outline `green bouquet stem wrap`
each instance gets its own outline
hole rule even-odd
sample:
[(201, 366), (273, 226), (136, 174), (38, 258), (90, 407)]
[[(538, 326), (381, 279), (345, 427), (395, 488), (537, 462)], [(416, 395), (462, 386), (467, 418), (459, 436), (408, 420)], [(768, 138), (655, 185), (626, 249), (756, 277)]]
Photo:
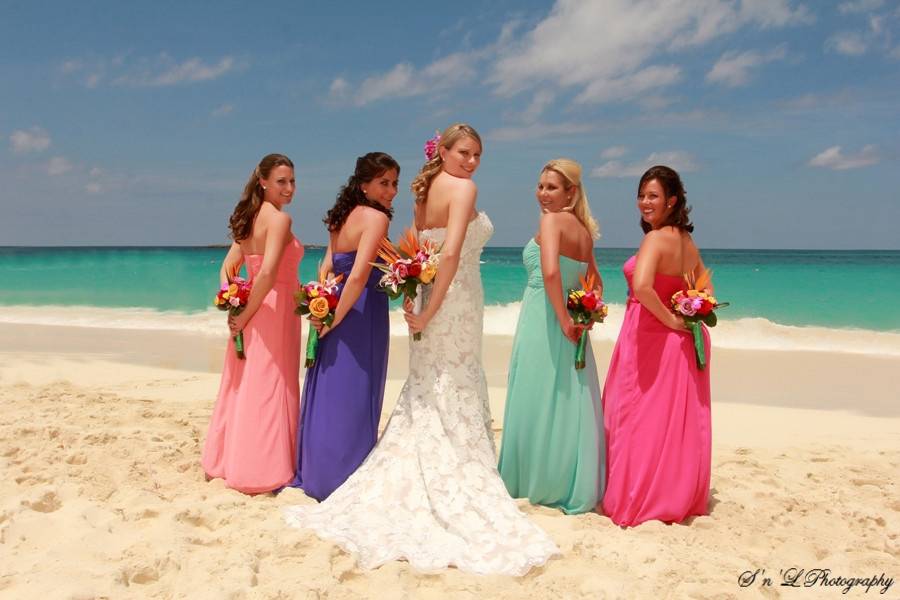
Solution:
[[(310, 325), (307, 340), (306, 350), (305, 367), (309, 368), (313, 366), (316, 360), (319, 342), (319, 332), (311, 323)], [(329, 313), (322, 321), (324, 325), (330, 327), (334, 319), (334, 313)]]
[[(246, 357), (245, 353), (243, 331), (239, 331), (233, 338), (237, 359), (245, 359)], [(242, 306), (240, 307), (233, 308), (229, 311), (232, 317), (237, 317), (246, 308)]]
[(686, 324), (688, 325), (691, 331), (693, 340), (697, 365), (700, 370), (704, 370), (707, 363), (705, 353), (705, 347), (702, 328), (700, 320), (690, 319), (685, 319)]
[(576, 347), (575, 360), (575, 369), (577, 370), (584, 369), (586, 364), (585, 356), (587, 343), (589, 338), (588, 330), (583, 330), (580, 336)]
[(318, 347), (319, 337), (318, 332), (312, 324), (310, 324), (307, 340), (306, 350), (305, 367), (310, 368), (315, 362)]
[(244, 344), (244, 340), (243, 333), (242, 331), (237, 334), (233, 338), (236, 354), (238, 359), (245, 359)]

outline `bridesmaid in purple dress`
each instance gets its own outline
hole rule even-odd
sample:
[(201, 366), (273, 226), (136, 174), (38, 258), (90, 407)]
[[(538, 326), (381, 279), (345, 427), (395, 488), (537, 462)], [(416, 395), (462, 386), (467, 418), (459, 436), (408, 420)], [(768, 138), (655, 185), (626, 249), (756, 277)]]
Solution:
[(324, 220), (331, 235), (323, 268), (343, 276), (341, 297), (331, 327), (314, 322), (321, 333), (316, 363), (306, 372), (300, 414), (298, 462), (295, 477), (290, 486), (302, 488), (307, 495), (321, 501), (325, 499), (351, 475), (363, 461), (376, 443), (386, 375), (389, 339), (388, 296), (376, 289), (381, 273), (369, 264), (376, 260), (377, 245), (387, 234), (392, 211), (391, 204), (397, 192), (399, 164), (386, 153), (374, 152), (358, 158), (354, 173), (340, 191), (336, 201)]

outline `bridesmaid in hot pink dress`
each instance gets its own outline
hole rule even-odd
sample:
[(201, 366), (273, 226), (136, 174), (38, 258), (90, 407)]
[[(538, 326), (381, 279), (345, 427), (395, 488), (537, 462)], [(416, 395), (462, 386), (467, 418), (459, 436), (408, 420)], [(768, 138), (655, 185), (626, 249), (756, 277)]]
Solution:
[(291, 217), (281, 209), (292, 200), (295, 188), (293, 165), (285, 155), (271, 154), (263, 158), (252, 174), (229, 221), (234, 241), (223, 263), (220, 279), (224, 282), (230, 280), (245, 262), (252, 289), (247, 306), (239, 316), (228, 319), (232, 334), (243, 331), (246, 360), (237, 359), (232, 340), (228, 345), (218, 397), (203, 450), (202, 466), (209, 478), (223, 478), (228, 487), (250, 494), (266, 492), (284, 487), (294, 476), (299, 399), (300, 320), (295, 316), (293, 294), (299, 289), (298, 266), (303, 255), (303, 247), (291, 233)]
[[(637, 254), (626, 261), (623, 269), (629, 288), (625, 317), (610, 363), (602, 399), (607, 446), (607, 484), (601, 510), (620, 526), (632, 526), (654, 519), (668, 523), (679, 522), (692, 515), (707, 515), (710, 477), (711, 442), (709, 368), (698, 370), (691, 337), (682, 319), (669, 310), (669, 300), (675, 292), (685, 287), (683, 273), (700, 273), (705, 267), (690, 234), (693, 228), (688, 217), (685, 192), (678, 173), (668, 167), (660, 166), (650, 168), (640, 180), (637, 203), (645, 236)], [(707, 358), (710, 354), (708, 333), (704, 332)]]

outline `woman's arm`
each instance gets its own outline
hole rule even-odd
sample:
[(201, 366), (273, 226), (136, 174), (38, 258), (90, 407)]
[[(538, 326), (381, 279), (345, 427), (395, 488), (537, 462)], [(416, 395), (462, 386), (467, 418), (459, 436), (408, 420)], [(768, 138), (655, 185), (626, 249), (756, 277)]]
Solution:
[(460, 256), (468, 225), (475, 207), (477, 192), (476, 184), (467, 178), (455, 182), (454, 196), (450, 202), (446, 237), (440, 253), (440, 262), (428, 303), (420, 315), (414, 315), (407, 311), (405, 318), (412, 333), (422, 332), (440, 308), (458, 268)]
[(368, 280), (372, 267), (370, 263), (374, 261), (380, 241), (388, 234), (389, 218), (383, 213), (377, 210), (363, 207), (361, 217), (362, 234), (357, 247), (357, 253), (351, 271), (347, 277), (337, 306), (335, 310), (335, 317), (331, 326), (325, 327), (321, 331), (322, 335), (326, 334), (339, 325), (358, 300)]
[(234, 277), (239, 273), (243, 260), (243, 254), (240, 246), (235, 240), (231, 245), (223, 261), (220, 271), (220, 285), (225, 285), (231, 282)]
[(234, 336), (243, 329), (262, 304), (266, 296), (274, 285), (278, 267), (290, 234), (291, 220), (290, 216), (281, 212), (276, 212), (269, 216), (268, 228), (266, 236), (263, 262), (259, 271), (254, 280), (246, 308), (236, 317), (229, 319), (229, 325)]
[(576, 326), (565, 305), (565, 291), (563, 290), (559, 266), (559, 248), (562, 231), (557, 215), (552, 213), (542, 214), (540, 221), (540, 246), (541, 268), (545, 292), (557, 318), (564, 335), (572, 341), (577, 342), (583, 328)]
[(686, 330), (683, 318), (676, 315), (665, 306), (653, 288), (653, 284), (658, 266), (665, 249), (664, 241), (656, 230), (646, 233), (638, 252), (635, 270), (632, 281), (632, 292), (635, 298), (657, 318), (664, 325), (675, 330)]
[[(333, 273), (332, 248), (332, 236), (330, 236), (329, 241), (326, 247), (326, 251), (321, 264), (319, 266), (321, 271), (324, 271), (326, 275)], [(321, 273), (316, 273), (317, 278)]]
[(596, 259), (594, 255), (593, 243), (592, 245), (589, 257), (588, 272), (588, 277), (593, 276), (596, 283), (594, 288), (596, 291), (597, 298), (602, 298), (603, 292), (603, 284), (602, 277), (596, 264)]

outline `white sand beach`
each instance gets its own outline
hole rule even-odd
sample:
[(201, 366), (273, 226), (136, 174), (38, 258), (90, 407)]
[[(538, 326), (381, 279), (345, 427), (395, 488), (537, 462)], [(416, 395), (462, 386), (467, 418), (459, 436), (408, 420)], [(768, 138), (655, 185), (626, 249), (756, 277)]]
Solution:
[[(500, 598), (839, 598), (846, 586), (817, 584), (805, 591), (780, 586), (788, 569), (831, 569), (828, 578), (900, 578), (900, 395), (896, 381), (900, 357), (830, 352), (715, 349), (712, 361), (714, 447), (710, 514), (676, 526), (654, 522), (622, 530), (600, 514), (574, 516), (521, 502), (521, 507), (554, 538), (564, 555), (522, 578), (473, 576), (451, 569), (439, 574), (420, 575), (400, 561), (366, 573), (355, 568), (353, 558), (312, 534), (285, 526), (279, 510), (285, 505), (313, 502), (296, 489), (252, 497), (224, 488), (221, 481), (206, 482), (199, 463), (201, 445), (216, 394), (225, 340), (201, 334), (8, 324), (0, 351), (0, 598)], [(500, 440), (510, 337), (488, 335), (484, 353), (496, 433)], [(393, 337), (383, 423), (389, 414), (406, 372), (406, 339)], [(613, 343), (595, 339), (594, 348), (602, 378)], [(869, 595), (900, 598), (900, 582), (873, 586)], [(763, 569), (745, 590), (738, 584), (741, 574)], [(855, 585), (846, 596), (865, 596), (866, 585)]]

